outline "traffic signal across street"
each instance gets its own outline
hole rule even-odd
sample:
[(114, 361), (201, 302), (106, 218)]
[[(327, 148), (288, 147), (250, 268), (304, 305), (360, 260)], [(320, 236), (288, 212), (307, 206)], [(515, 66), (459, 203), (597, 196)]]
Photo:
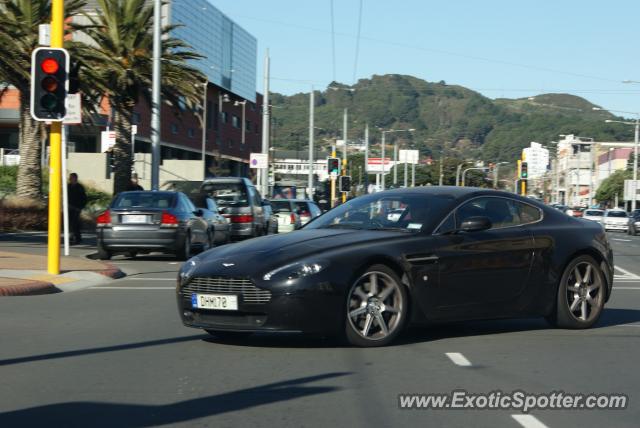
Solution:
[(67, 50), (60, 48), (47, 48), (38, 48), (34, 50), (32, 55), (31, 86), (31, 114), (34, 119), (38, 121), (62, 121), (66, 114), (66, 98), (68, 90), (68, 82), (69, 56)]

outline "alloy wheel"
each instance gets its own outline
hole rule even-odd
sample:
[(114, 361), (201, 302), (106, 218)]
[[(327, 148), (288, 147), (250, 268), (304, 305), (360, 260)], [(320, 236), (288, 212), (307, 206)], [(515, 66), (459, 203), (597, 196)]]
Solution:
[(593, 318), (598, 316), (603, 297), (603, 286), (601, 276), (597, 274), (597, 267), (588, 261), (583, 261), (575, 265), (568, 278), (566, 288), (566, 300), (569, 312), (575, 319), (581, 322), (591, 322)]
[(352, 329), (363, 339), (375, 341), (384, 339), (395, 332), (400, 325), (404, 309), (403, 294), (400, 289), (401, 285), (387, 273), (379, 271), (368, 271), (358, 279), (351, 289), (348, 300), (347, 317)]

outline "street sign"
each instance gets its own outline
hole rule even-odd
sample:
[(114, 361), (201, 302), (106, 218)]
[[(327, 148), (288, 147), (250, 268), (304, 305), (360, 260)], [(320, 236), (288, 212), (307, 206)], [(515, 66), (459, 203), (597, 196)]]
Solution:
[(250, 156), (250, 168), (264, 169), (268, 168), (268, 154), (260, 153), (251, 153)]
[(131, 127), (131, 131), (132, 135), (136, 135), (138, 130), (138, 126), (136, 125), (132, 125)]
[[(640, 201), (640, 180), (636, 180), (634, 185), (634, 180), (624, 180), (624, 201), (631, 201), (633, 200)], [(634, 197), (635, 194), (635, 198)]]
[(418, 164), (419, 158), (419, 151), (417, 150), (401, 150), (403, 149), (399, 150), (399, 163)]
[(114, 146), (116, 142), (116, 132), (114, 131), (102, 131), (101, 134), (101, 150), (103, 153), (106, 152)]
[(81, 95), (78, 93), (74, 94), (68, 94), (66, 100), (67, 104), (66, 109), (67, 107), (66, 115), (63, 121), (63, 125), (78, 125), (82, 124), (81, 99)]
[[(372, 174), (381, 173), (383, 168), (382, 158), (368, 158), (367, 168), (367, 172)], [(385, 174), (389, 173), (394, 165), (394, 162), (389, 159), (385, 157), (384, 170)]]

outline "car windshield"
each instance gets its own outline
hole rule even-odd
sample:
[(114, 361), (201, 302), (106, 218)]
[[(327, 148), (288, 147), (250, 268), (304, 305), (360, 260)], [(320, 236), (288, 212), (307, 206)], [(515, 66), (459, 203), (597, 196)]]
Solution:
[(603, 212), (599, 210), (588, 210), (583, 213), (587, 216), (602, 216), (603, 214)]
[(620, 218), (623, 217), (627, 217), (627, 213), (624, 211), (611, 211), (607, 213), (607, 217), (616, 217)]
[(248, 196), (246, 187), (243, 183), (223, 182), (215, 183), (209, 182), (203, 184), (201, 190), (212, 198), (220, 206), (248, 206)]
[(172, 207), (175, 195), (166, 193), (138, 192), (131, 192), (119, 194), (113, 202), (112, 207), (116, 209), (137, 208), (168, 208)]
[(447, 196), (438, 196), (419, 194), (383, 194), (357, 198), (330, 211), (304, 227), (309, 229), (324, 228), (337, 228), (371, 230), (392, 230), (412, 232), (422, 231), (424, 226), (432, 224), (444, 216), (443, 209), (453, 201), (453, 197)]
[(276, 212), (291, 212), (291, 205), (290, 201), (286, 200), (271, 200), (271, 205), (275, 213)]

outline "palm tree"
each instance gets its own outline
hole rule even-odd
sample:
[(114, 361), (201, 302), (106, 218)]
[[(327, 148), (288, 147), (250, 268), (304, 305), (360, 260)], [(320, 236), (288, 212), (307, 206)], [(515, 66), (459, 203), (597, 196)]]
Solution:
[[(116, 143), (113, 148), (114, 164), (114, 194), (125, 190), (130, 181), (132, 167), (131, 150), (131, 128), (134, 107), (142, 97), (151, 105), (150, 90), (152, 85), (153, 5), (143, 0), (98, 0), (99, 13), (86, 13), (87, 25), (73, 25), (74, 29), (83, 32), (94, 41), (89, 45), (78, 44), (76, 47), (88, 67), (83, 68), (80, 76), (81, 80), (88, 80), (108, 99), (112, 116), (111, 120), (116, 133)], [(204, 75), (187, 62), (202, 58), (181, 40), (171, 37), (170, 32), (176, 26), (165, 26), (163, 30), (161, 74), (162, 94), (165, 102), (170, 106), (195, 107), (200, 105), (200, 90), (197, 86), (205, 80)]]
[[(11, 85), (18, 90), (20, 103), (19, 112), (19, 148), (21, 156), (17, 179), (17, 195), (22, 197), (37, 198), (41, 196), (42, 174), (40, 162), (41, 152), (41, 141), (46, 135), (45, 127), (40, 123), (32, 119), (30, 112), (30, 75), (31, 53), (38, 45), (38, 25), (50, 23), (51, 17), (51, 6), (49, 0), (3, 0), (0, 4), (0, 83)], [(81, 0), (67, 0), (65, 7), (67, 17), (74, 16), (85, 3)]]

